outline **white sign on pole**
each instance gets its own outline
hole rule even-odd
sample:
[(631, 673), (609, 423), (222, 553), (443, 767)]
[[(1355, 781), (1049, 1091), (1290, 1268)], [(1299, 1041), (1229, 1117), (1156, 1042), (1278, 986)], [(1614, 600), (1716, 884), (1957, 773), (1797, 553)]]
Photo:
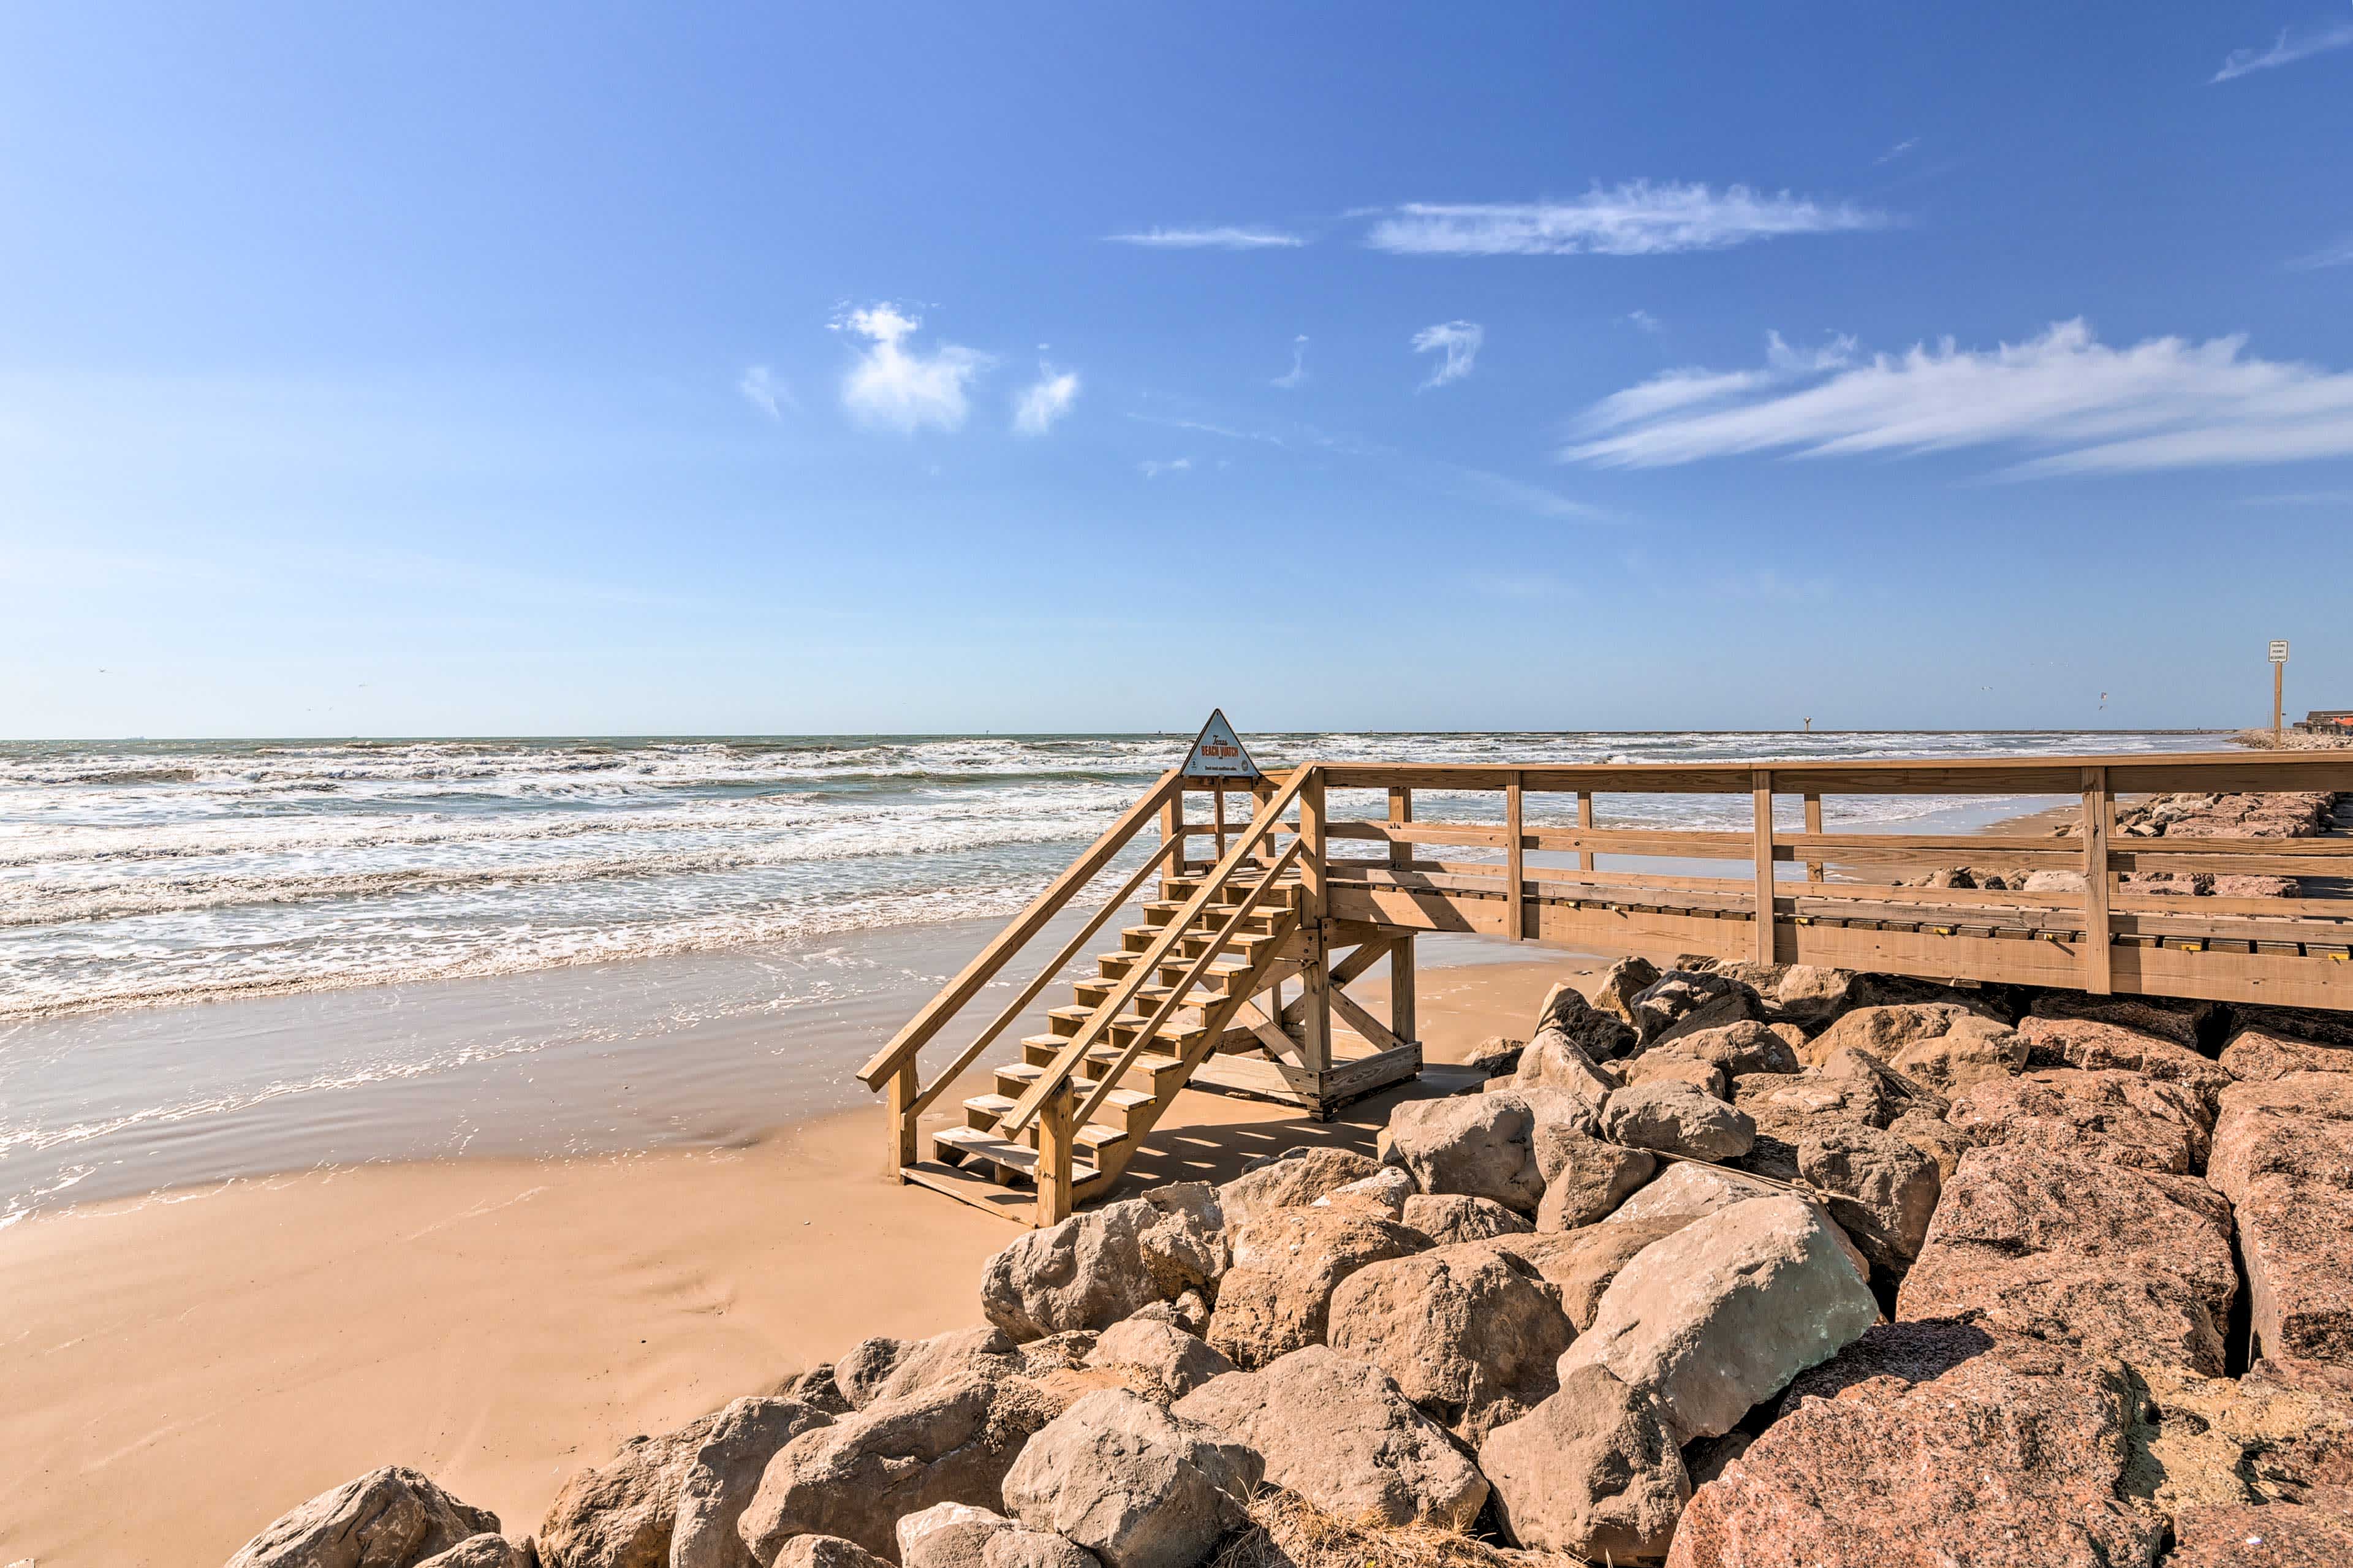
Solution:
[(1221, 711), (1215, 709), (1197, 738), (1184, 765), (1182, 776), (1188, 780), (1216, 780), (1257, 782), (1262, 775)]
[(2274, 639), (2269, 643), (2269, 658), (2273, 663), (2287, 663), (2289, 656), (2289, 642), (2284, 639)]

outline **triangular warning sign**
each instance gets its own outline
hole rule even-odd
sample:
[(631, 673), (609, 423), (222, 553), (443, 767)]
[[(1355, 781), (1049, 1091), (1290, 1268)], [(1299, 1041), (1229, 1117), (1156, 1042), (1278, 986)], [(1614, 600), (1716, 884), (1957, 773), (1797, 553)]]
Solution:
[(1214, 710), (1191, 748), (1181, 773), (1187, 781), (1241, 781), (1255, 783), (1262, 776), (1220, 710)]

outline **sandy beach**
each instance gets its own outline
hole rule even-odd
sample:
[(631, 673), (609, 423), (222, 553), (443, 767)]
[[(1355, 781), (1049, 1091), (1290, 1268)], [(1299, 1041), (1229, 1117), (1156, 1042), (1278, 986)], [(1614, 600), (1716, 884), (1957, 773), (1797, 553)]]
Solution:
[[(976, 1320), (977, 1266), (1015, 1234), (1005, 1221), (877, 1176), (878, 1117), (861, 1109), (789, 1126), (748, 1146), (564, 1159), (443, 1159), (307, 1172), (79, 1207), (0, 1230), (1, 1472), (13, 1478), (0, 1510), (0, 1563), (142, 1564), (219, 1562), (290, 1503), (380, 1463), (416, 1464), (522, 1531), (533, 1527), (565, 1475), (641, 1432), (662, 1430), (841, 1352), (868, 1333), (927, 1333)], [(1394, 1095), (1360, 1102), (1324, 1127), (1274, 1105), (1200, 1092), (1187, 1095), (1133, 1173), (1138, 1182), (1229, 1174), (1251, 1155), (1313, 1140), (1367, 1148)], [(1447, 1061), (1489, 1033), (1523, 1032), (1546, 988), (1588, 966), (1566, 955), (1424, 972), (1419, 994), (1430, 1057)]]

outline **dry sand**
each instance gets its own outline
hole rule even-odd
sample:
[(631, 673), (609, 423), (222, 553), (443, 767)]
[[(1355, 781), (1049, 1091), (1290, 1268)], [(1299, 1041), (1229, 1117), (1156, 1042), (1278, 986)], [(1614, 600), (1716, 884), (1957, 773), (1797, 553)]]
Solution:
[[(534, 1529), (565, 1475), (608, 1458), (629, 1436), (669, 1428), (845, 1351), (864, 1335), (931, 1333), (976, 1321), (979, 1266), (1017, 1232), (1002, 1219), (879, 1177), (880, 1117), (865, 1110), (790, 1127), (751, 1147), (570, 1160), (467, 1160), (374, 1165), (236, 1183), (73, 1210), (0, 1232), (0, 1563), (203, 1565), (221, 1562), (285, 1508), (370, 1468), (396, 1461), (421, 1468), (519, 1533)], [(1230, 1175), (1248, 1156), (1315, 1140), (1368, 1149), (1396, 1094), (1362, 1102), (1325, 1127), (1260, 1101), (1187, 1093), (1132, 1169), (1138, 1182)], [(1445, 1062), (1490, 1033), (1524, 1034), (1546, 987), (1592, 964), (1564, 953), (1547, 961), (1424, 971), (1419, 1002), (1430, 1059)]]

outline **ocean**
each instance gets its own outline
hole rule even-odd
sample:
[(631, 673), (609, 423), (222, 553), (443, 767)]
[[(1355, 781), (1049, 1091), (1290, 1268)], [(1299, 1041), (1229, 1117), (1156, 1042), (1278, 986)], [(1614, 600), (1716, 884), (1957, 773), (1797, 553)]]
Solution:
[[(1161, 772), (1180, 759), (1190, 735), (1160, 735), (0, 742), (0, 1226), (48, 1204), (353, 1159), (594, 1152), (744, 1138), (792, 1115), (862, 1100), (847, 1070)], [(2220, 750), (2215, 733), (2097, 732), (1247, 734), (1268, 766), (1304, 758), (1533, 763), (1798, 760)], [(2042, 804), (1894, 797), (1826, 802), (1829, 826), (1957, 831)], [(1601, 797), (1603, 825), (1746, 827), (1746, 797)], [(1430, 798), (1419, 816), (1493, 816), (1493, 797)]]

